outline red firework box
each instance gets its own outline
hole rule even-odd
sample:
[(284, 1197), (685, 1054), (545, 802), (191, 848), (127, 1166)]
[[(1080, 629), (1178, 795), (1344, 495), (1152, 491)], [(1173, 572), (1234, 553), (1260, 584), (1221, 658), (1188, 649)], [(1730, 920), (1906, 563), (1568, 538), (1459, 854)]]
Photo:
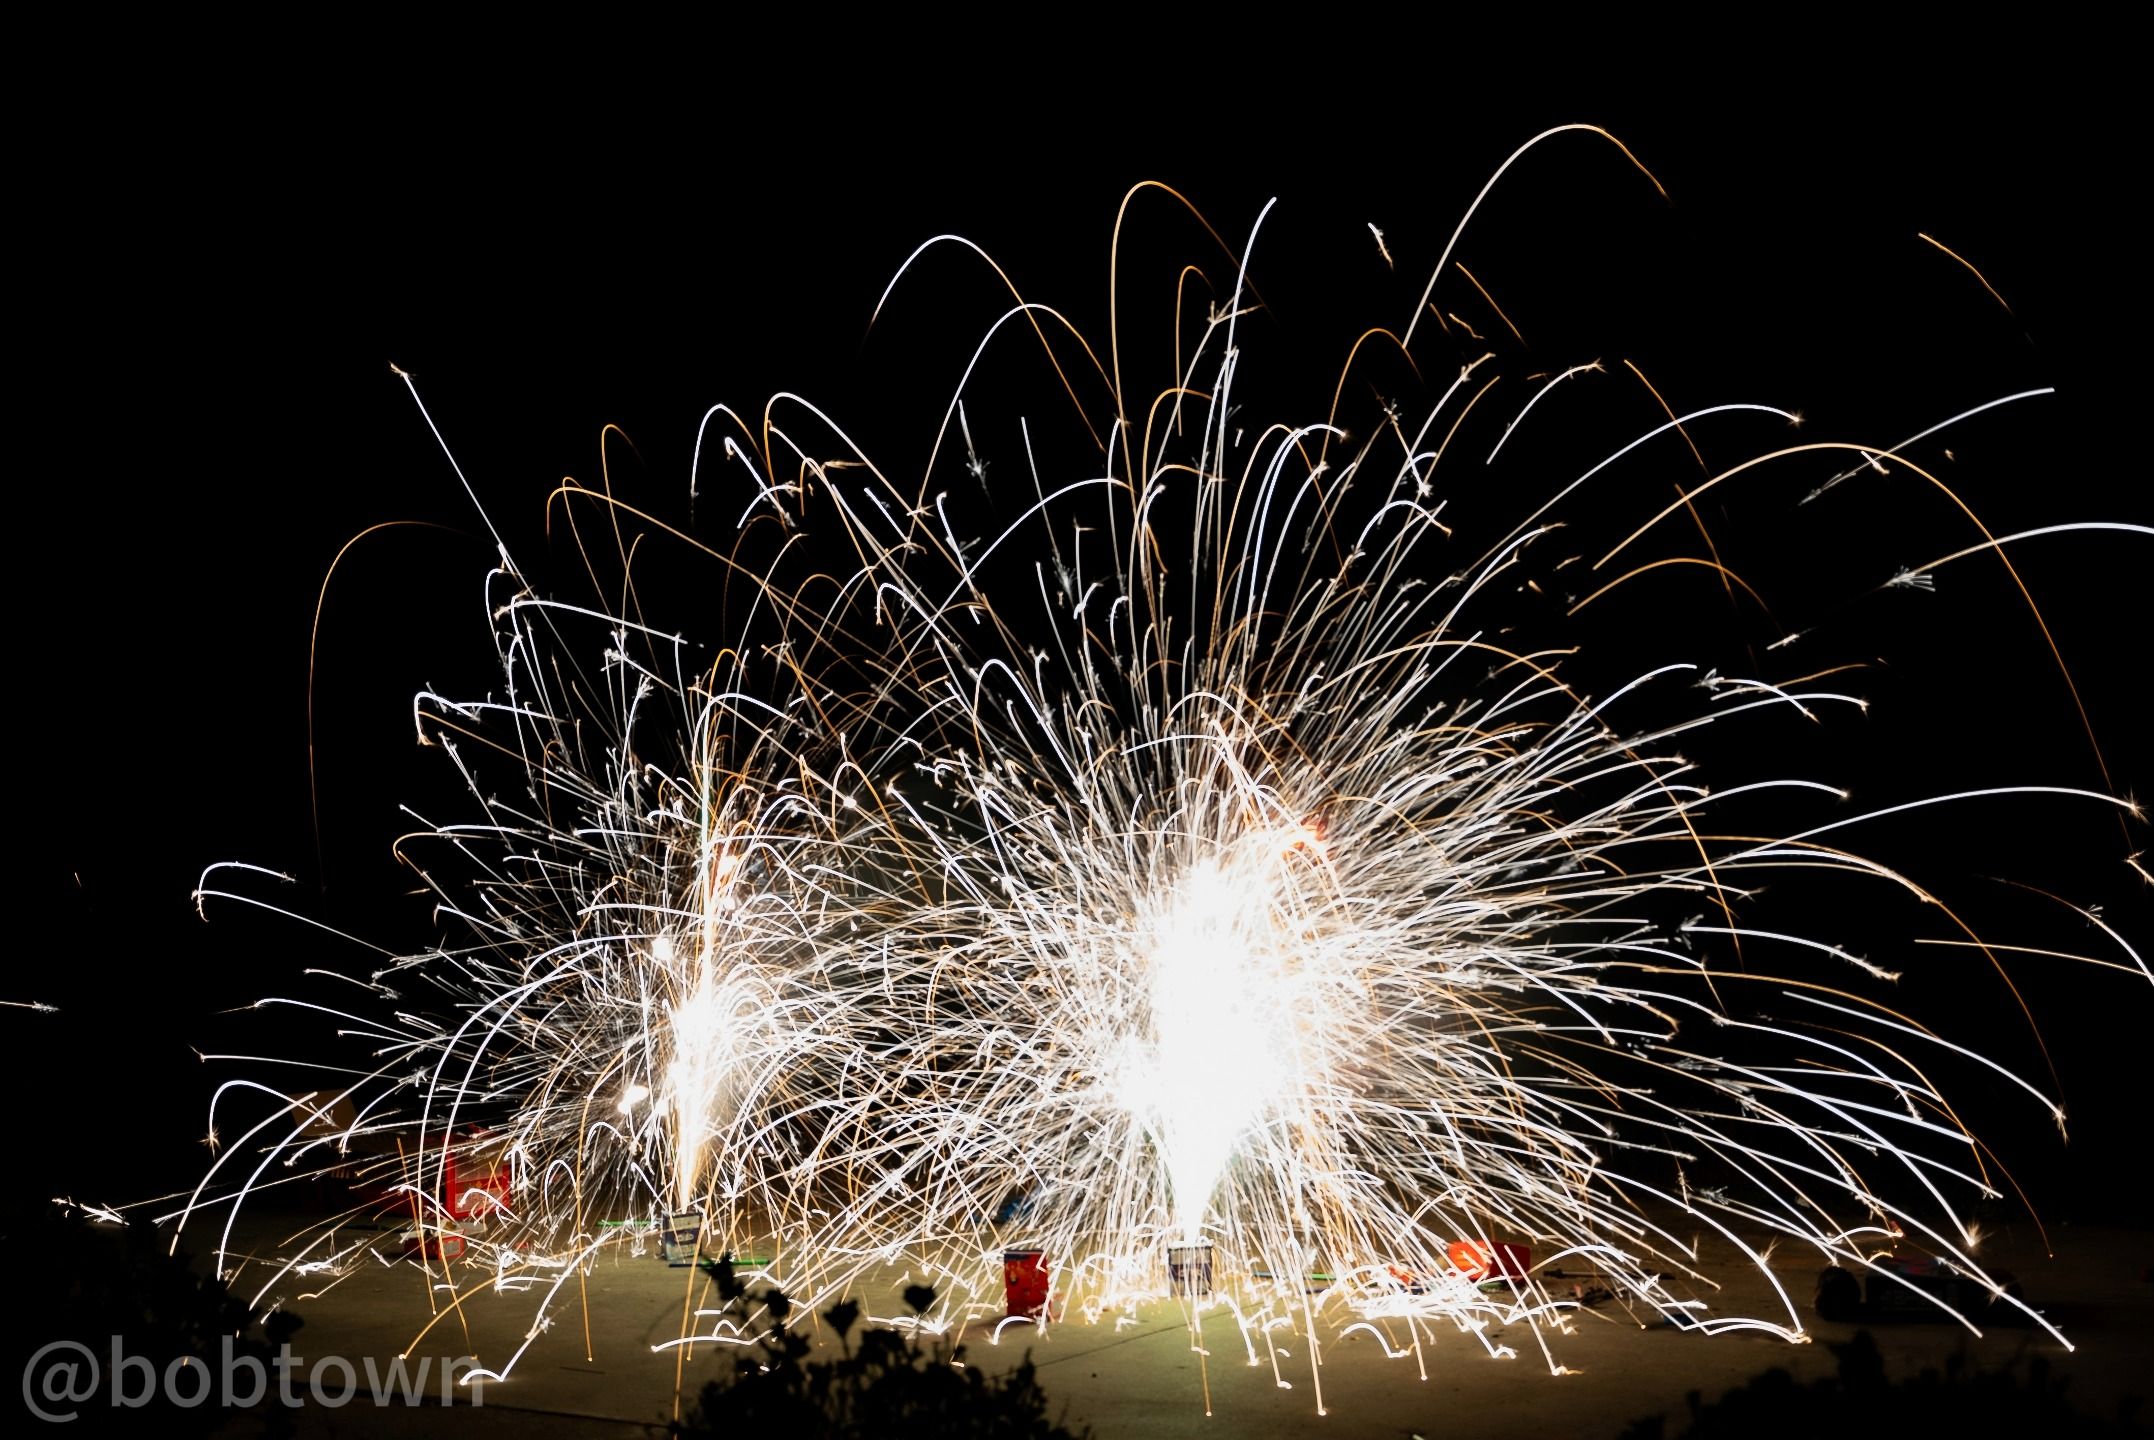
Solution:
[(442, 1200), (449, 1214), (458, 1218), (487, 1217), (508, 1213), (509, 1207), (510, 1172), (506, 1157), (498, 1143), (491, 1147), (484, 1145), (484, 1131), (474, 1136), (480, 1143), (459, 1154), (458, 1147), (449, 1146), (445, 1157)]
[(1461, 1240), (1452, 1243), (1445, 1252), (1452, 1266), (1469, 1280), (1478, 1283), (1499, 1279), (1520, 1282), (1526, 1280), (1531, 1261), (1530, 1247), (1516, 1243)]
[(1040, 1318), (1047, 1309), (1051, 1281), (1049, 1269), (1043, 1252), (1035, 1249), (1015, 1249), (1004, 1252), (1004, 1282), (1007, 1314), (1012, 1317)]

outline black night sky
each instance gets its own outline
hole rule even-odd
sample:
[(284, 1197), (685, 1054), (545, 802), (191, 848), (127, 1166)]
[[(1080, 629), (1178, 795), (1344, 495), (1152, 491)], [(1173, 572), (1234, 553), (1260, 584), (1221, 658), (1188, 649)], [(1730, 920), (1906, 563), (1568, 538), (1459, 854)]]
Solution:
[[(983, 266), (938, 252), (868, 330), (882, 286), (921, 240), (962, 233), (1102, 344), (1114, 208), (1135, 180), (1171, 182), (1238, 248), (1273, 195), (1254, 275), (1273, 325), (1271, 388), (1297, 420), (1320, 418), (1347, 347), (1367, 325), (1402, 325), (1459, 215), (1503, 157), (1535, 131), (1574, 119), (1607, 126), (1667, 185), (1667, 202), (1605, 142), (1564, 136), (1505, 179), (1458, 253), (1525, 337), (1490, 337), (1520, 371), (1632, 358), (1676, 408), (1758, 399), (1805, 412), (1804, 436), (1890, 444), (1967, 406), (2043, 384), (2062, 392), (1950, 438), (1969, 501), (1997, 533), (2066, 520), (2152, 521), (2126, 382), (2108, 367), (2123, 282), (2105, 278), (2106, 196), (2081, 182), (2084, 128), (2035, 103), (1942, 92), (1855, 114), (1763, 99), (1485, 106), (1425, 101), (1301, 122), (1287, 106), (1239, 131), (1214, 113), (1116, 136), (890, 121), (826, 151), (770, 110), (728, 97), (689, 120), (591, 120), (551, 107), (446, 128), (429, 115), (294, 122), (229, 99), (139, 129), (124, 152), (45, 162), (27, 428), (40, 444), (15, 547), (30, 565), (16, 592), (15, 962), (0, 998), (58, 1010), (3, 1009), (12, 1172), (33, 1192), (125, 1204), (192, 1181), (215, 1068), (194, 1050), (305, 1054), (307, 1025), (228, 1011), (357, 952), (268, 915), (192, 909), (197, 874), (227, 859), (292, 873), (292, 908), (395, 950), (443, 933), (390, 849), (411, 807), (453, 819), (458, 793), (438, 754), (413, 745), (412, 692), (481, 693), (494, 681), (481, 595), (491, 543), (391, 364), (408, 369), (504, 537), (540, 587), (577, 582), (571, 554), (545, 531), (545, 495), (563, 475), (597, 481), (604, 424), (627, 433), (607, 451), (620, 493), (677, 518), (698, 419), (715, 402), (752, 412), (778, 390), (812, 398), (894, 471), (918, 470), (971, 345), (1003, 305)], [(1729, 562), (1839, 659), (1878, 660), (1857, 684), (1876, 704), (1804, 760), (1866, 800), (1989, 784), (2103, 785), (2040, 632), (1989, 572), (1948, 569), (1936, 594), (1863, 595), (1892, 569), (1971, 542), (1939, 503), (1878, 500), (1776, 529), (1761, 502), (1731, 521)], [(2145, 1218), (2115, 1176), (2145, 1130), (2138, 1108), (2154, 990), (2128, 976), (2021, 956), (2011, 965), (2049, 1040), (2075, 1131), (2071, 1147), (1969, 1072), (1997, 1149), (2051, 1208)], [(2098, 943), (2079, 916), (1982, 878), (2018, 879), (2092, 906), (2145, 951), (2149, 893), (2124, 862), (2149, 839), (2090, 806), (2005, 802), (1876, 835), (2013, 941), (2074, 949)], [(2145, 539), (2076, 535), (2014, 551), (2072, 671), (2121, 794), (2154, 795), (2154, 730), (2146, 716)], [(1908, 1004), (2037, 1075), (2041, 1061), (1999, 984), (1911, 977)], [(1219, 259), (1198, 228), (1161, 203), (1140, 209), (1134, 256)], [(309, 660), (317, 590), (344, 542), (388, 521), (425, 521), (363, 540), (337, 571), (313, 654), (318, 807), (309, 793)], [(1166, 314), (1172, 272), (1153, 265), (1129, 314)], [(1595, 641), (1659, 659), (1661, 637), (1603, 633)], [(1440, 293), (1478, 326), (1490, 313), (1452, 279)], [(1998, 290), (2008, 310), (1921, 233), (1954, 247)], [(1883, 959), (1910, 929), (1896, 911), (1871, 953)], [(969, 411), (993, 414), (993, 373)]]

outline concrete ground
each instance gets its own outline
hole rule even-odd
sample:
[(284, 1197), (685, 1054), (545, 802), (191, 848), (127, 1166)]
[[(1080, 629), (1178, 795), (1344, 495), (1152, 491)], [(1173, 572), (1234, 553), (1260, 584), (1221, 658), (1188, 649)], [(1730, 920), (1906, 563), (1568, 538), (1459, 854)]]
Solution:
[[(1786, 1249), (1774, 1267), (1821, 1343), (1795, 1344), (1753, 1332), (1707, 1335), (1640, 1323), (1609, 1302), (1573, 1314), (1568, 1333), (1513, 1323), (1491, 1339), (1517, 1356), (1491, 1359), (1480, 1340), (1440, 1321), (1417, 1356), (1405, 1348), (1407, 1330), (1393, 1322), (1396, 1356), (1368, 1330), (1324, 1339), (1321, 1370), (1313, 1376), (1304, 1337), (1271, 1331), (1275, 1355), (1248, 1341), (1225, 1306), (1201, 1310), (1202, 1355), (1179, 1304), (1167, 1299), (1140, 1309), (1136, 1323), (1013, 1325), (993, 1344), (993, 1315), (967, 1325), (968, 1362), (1001, 1370), (1031, 1351), (1052, 1413), (1107, 1440), (1178, 1436), (1549, 1437), (1614, 1436), (1639, 1417), (1665, 1413), (1679, 1431), (1689, 1391), (1712, 1398), (1775, 1366), (1804, 1378), (1836, 1371), (1831, 1345), (1866, 1327), (1879, 1342), (1891, 1375), (1909, 1375), (1961, 1353), (1987, 1367), (2044, 1358), (2082, 1412), (2112, 1416), (2123, 1396), (2154, 1394), (2153, 1235), (2143, 1231), (2051, 1229), (2054, 1255), (2044, 1255), (2032, 1226), (1999, 1232), (1984, 1242), (1983, 1258), (2017, 1273), (2029, 1301), (2063, 1328), (2077, 1349), (2068, 1351), (2037, 1329), (1995, 1328), (1979, 1339), (1953, 1324), (1873, 1321), (1864, 1326), (1813, 1322), (1808, 1308), (1819, 1265)], [(274, 1290), (306, 1321), (293, 1346), (301, 1357), (430, 1359), (474, 1354), (495, 1370), (516, 1356), (509, 1379), (487, 1384), (476, 1408), (465, 1390), (445, 1409), (431, 1374), (425, 1404), (305, 1406), (295, 1413), (301, 1436), (630, 1436), (662, 1434), (679, 1392), (684, 1405), (739, 1352), (717, 1344), (664, 1348), (698, 1323), (691, 1312), (718, 1304), (702, 1276), (624, 1252), (561, 1284), (536, 1327), (543, 1297), (560, 1272), (535, 1275), (502, 1294), (485, 1285), (434, 1320), (426, 1278), (415, 1264), (363, 1261), (343, 1276), (289, 1277)], [(1703, 1251), (1704, 1270), (1727, 1287), (1722, 1299), (1735, 1313), (1769, 1313), (1768, 1286), (1733, 1255)], [(906, 1277), (892, 1272), (887, 1289), (861, 1292), (870, 1316), (902, 1314), (896, 1294)], [(250, 1295), (269, 1275), (249, 1268), (238, 1289)], [(394, 1255), (393, 1231), (372, 1248)], [(485, 1277), (462, 1269), (466, 1287)]]

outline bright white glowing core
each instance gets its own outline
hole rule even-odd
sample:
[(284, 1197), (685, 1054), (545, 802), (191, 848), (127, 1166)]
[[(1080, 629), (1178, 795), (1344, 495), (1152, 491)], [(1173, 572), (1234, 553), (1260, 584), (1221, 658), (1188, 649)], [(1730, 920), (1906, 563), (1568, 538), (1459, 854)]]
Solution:
[(733, 1065), (734, 1000), (713, 979), (708, 966), (703, 966), (693, 991), (668, 1011), (673, 1057), (668, 1068), (665, 1089), (675, 1124), (675, 1204), (677, 1209), (689, 1209), (699, 1188), (705, 1150), (715, 1130), (724, 1089)]
[(1320, 857), (1313, 832), (1298, 826), (1289, 837), (1270, 830), (1187, 866), (1138, 920), (1136, 943), (1149, 982), (1150, 1032), (1135, 1045), (1123, 1072), (1126, 1101), (1153, 1135), (1167, 1179), (1174, 1233), (1185, 1241), (1199, 1238), (1207, 1207), (1237, 1149), (1249, 1134), (1301, 1096), (1321, 1059), (1314, 1041), (1322, 1029), (1328, 951), (1314, 931), (1305, 897), (1312, 860)]

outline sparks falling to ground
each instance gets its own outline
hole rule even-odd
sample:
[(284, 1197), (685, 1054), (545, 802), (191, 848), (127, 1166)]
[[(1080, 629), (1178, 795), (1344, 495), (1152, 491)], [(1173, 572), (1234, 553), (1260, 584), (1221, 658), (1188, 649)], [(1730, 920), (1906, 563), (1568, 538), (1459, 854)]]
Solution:
[[(1760, 765), (1790, 734), (1863, 708), (1853, 665), (1753, 646), (1744, 679), (1712, 640), (1669, 659), (1705, 603), (1755, 618), (1763, 603), (1716, 545), (1699, 500), (1787, 474), (1818, 494), (1886, 465), (1940, 495), (1939, 558), (1878, 586), (1956, 566), (2010, 567), (2011, 544), (2095, 523), (1992, 537), (1923, 462), (1989, 395), (1898, 445), (1790, 438), (1791, 412), (1740, 398), (1636, 423), (1643, 374), (1610, 364), (1513, 373), (1442, 308), (1451, 282), (1518, 332), (1451, 252), (1491, 191), (1485, 187), (1444, 248), (1408, 324), (1364, 336), (1400, 369), (1440, 376), (1417, 409), (1372, 390), (1361, 345), (1311, 416), (1248, 407), (1264, 228), (1208, 254), (1219, 302), (1177, 301), (1172, 382), (1141, 396), (1053, 310), (1017, 298), (983, 339), (917, 476), (900, 478), (804, 401), (706, 416), (688, 492), (739, 523), (715, 544), (571, 481), (554, 496), (602, 602), (549, 599), (506, 551), (487, 584), (501, 688), (480, 700), (421, 694), (417, 727), (467, 782), (470, 815), (427, 825), (427, 883), (462, 942), (361, 966), (326, 1010), (367, 1055), (333, 1083), (233, 1080), (211, 1118), (230, 1143), (187, 1205), (187, 1224), (218, 1223), (292, 1175), (352, 1166), (426, 1232), (461, 1231), (499, 1275), (549, 1266), (563, 1276), (642, 1231), (607, 1222), (695, 1214), (706, 1251), (774, 1251), (773, 1278), (811, 1305), (896, 1262), (939, 1278), (938, 1324), (1001, 1309), (1000, 1252), (1021, 1241), (1051, 1258), (1057, 1313), (1100, 1320), (1169, 1295), (1168, 1250), (1209, 1245), (1216, 1291), (1253, 1332), (1283, 1315), (1312, 1336), (1376, 1324), (1414, 1354), (1438, 1324), (1560, 1331), (1574, 1302), (1526, 1275), (1494, 1293), (1454, 1261), (1458, 1241), (1530, 1242), (1535, 1265), (1591, 1269), (1634, 1314), (1803, 1336), (1802, 1296), (1761, 1314), (1723, 1314), (1690, 1285), (1700, 1233), (1757, 1261), (1777, 1242), (1856, 1268), (1907, 1242), (1981, 1277), (1968, 1207), (2009, 1187), (1939, 1075), (1978, 1075), (2063, 1118), (2051, 1089), (1896, 1007), (1892, 976), (1826, 913), (1857, 889), (1937, 903), (1915, 875), (1853, 847), (1883, 817), (2039, 796), (2065, 824), (2139, 813), (2101, 785), (2014, 778), (1865, 810), (1831, 780)], [(1565, 406), (1588, 384), (1634, 386), (1589, 460), (1534, 481), (1534, 501), (1492, 523), (1475, 487), (1523, 484), (1504, 451), (1536, 425), (1588, 425)], [(638, 587), (659, 566), (714, 577), (702, 635), (651, 624)], [(1052, 373), (1036, 412), (987, 420), (963, 387), (1015, 353)], [(247, 867), (217, 868), (201, 900), (279, 908)], [(2125, 938), (2081, 911), (2104, 947), (2083, 961), (2154, 981)], [(501, 1177), (474, 1214), (443, 1189), (452, 1165)], [(1489, 184), (1540, 143), (1611, 143), (1584, 126), (1529, 141)], [(1821, 897), (1800, 931), (1768, 886)], [(1668, 604), (1668, 569), (1705, 581)]]

